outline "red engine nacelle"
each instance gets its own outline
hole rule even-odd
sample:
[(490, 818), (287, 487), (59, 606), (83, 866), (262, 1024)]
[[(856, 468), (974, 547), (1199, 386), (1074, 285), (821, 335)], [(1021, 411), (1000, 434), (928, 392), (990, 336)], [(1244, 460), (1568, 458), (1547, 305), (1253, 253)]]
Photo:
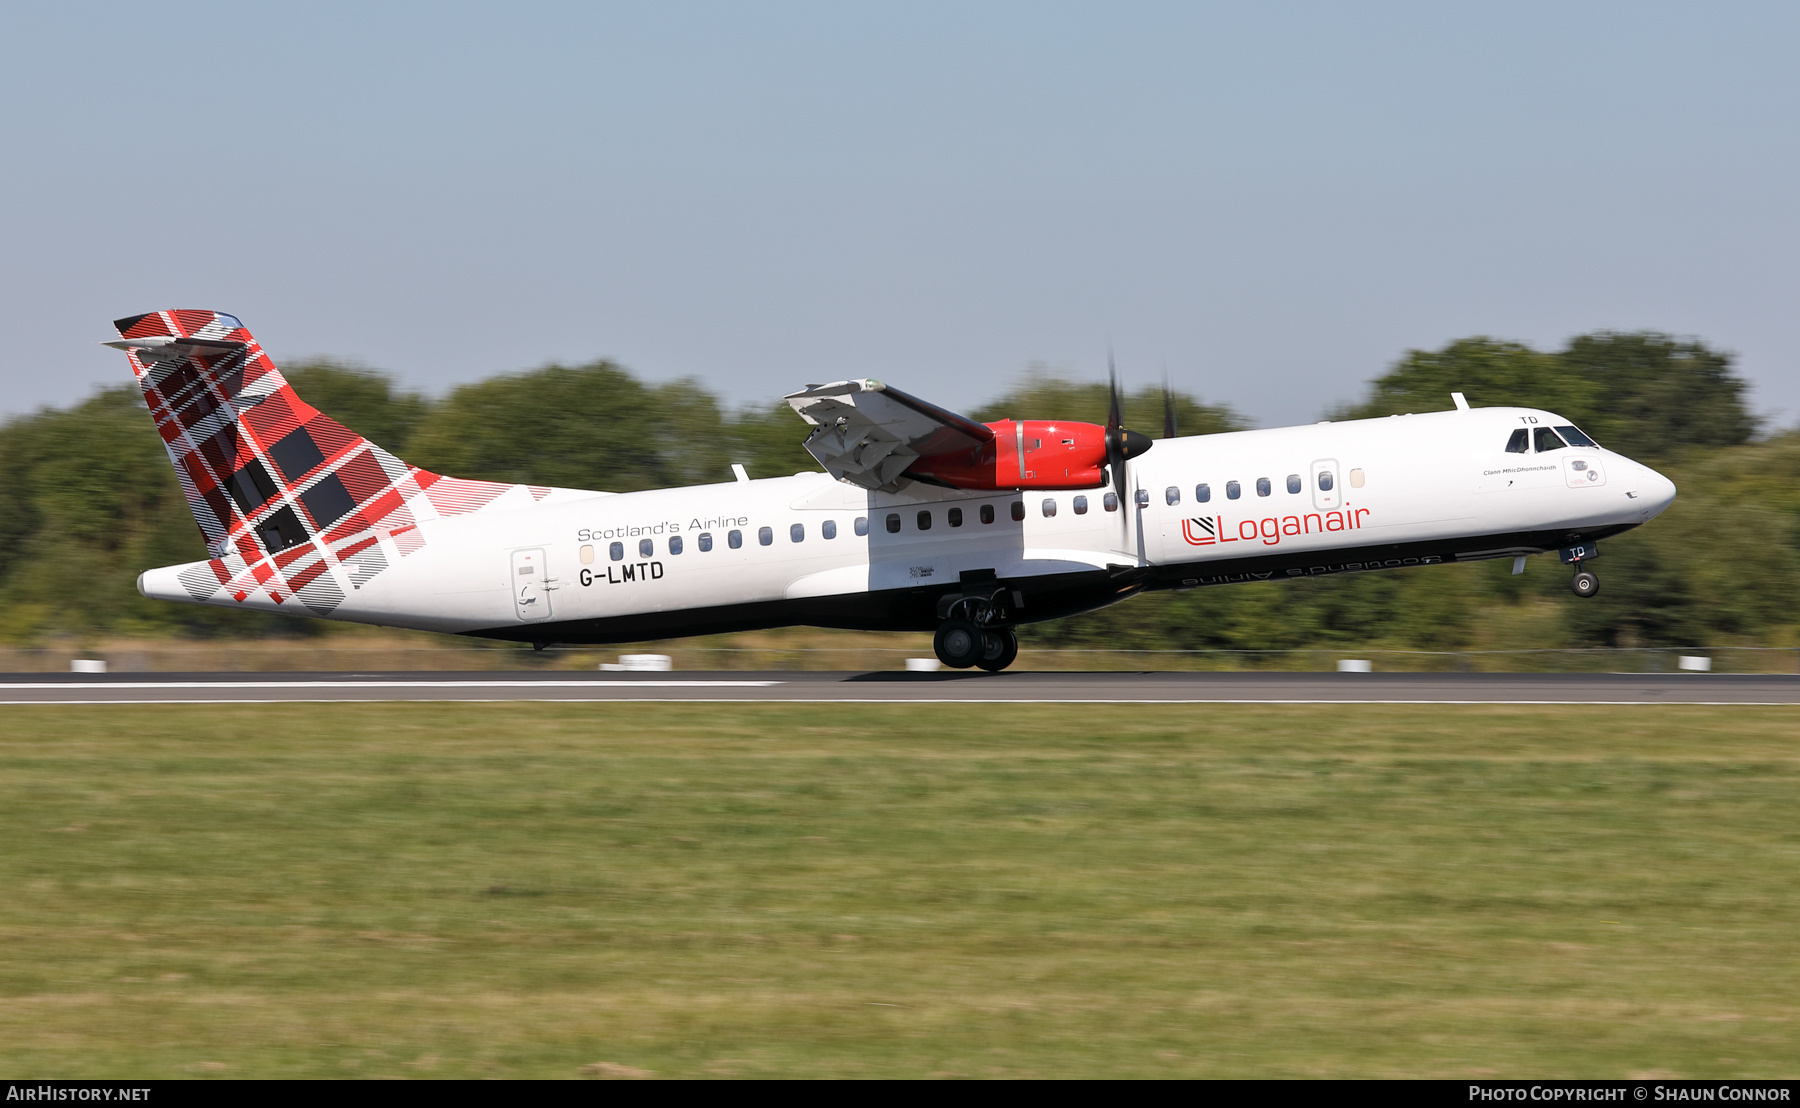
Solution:
[(996, 436), (980, 447), (956, 453), (923, 456), (908, 467), (907, 474), (963, 489), (980, 490), (1016, 488), (1033, 489), (1093, 488), (1102, 485), (1107, 458), (1106, 429), (1097, 424), (1063, 421), (1008, 420), (989, 424)]

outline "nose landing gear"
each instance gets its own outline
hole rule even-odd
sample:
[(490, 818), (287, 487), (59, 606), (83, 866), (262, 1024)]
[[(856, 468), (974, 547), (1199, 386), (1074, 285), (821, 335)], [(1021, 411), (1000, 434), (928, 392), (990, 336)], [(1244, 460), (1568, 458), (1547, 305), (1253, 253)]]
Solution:
[(1570, 584), (1571, 590), (1577, 597), (1586, 598), (1594, 596), (1599, 590), (1598, 576), (1585, 564), (1599, 555), (1597, 544), (1590, 540), (1562, 548), (1559, 552), (1560, 561), (1571, 566), (1574, 572)]

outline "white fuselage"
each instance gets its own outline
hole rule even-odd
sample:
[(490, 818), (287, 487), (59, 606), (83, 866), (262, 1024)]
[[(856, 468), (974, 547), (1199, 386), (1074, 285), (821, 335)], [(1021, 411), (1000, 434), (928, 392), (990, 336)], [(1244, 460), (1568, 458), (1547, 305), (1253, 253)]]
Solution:
[[(1638, 526), (1666, 508), (1676, 493), (1668, 478), (1599, 447), (1507, 454), (1512, 430), (1569, 423), (1535, 409), (1484, 408), (1163, 440), (1129, 465), (1127, 501), (1108, 511), (1108, 489), (976, 493), (911, 482), (897, 492), (870, 492), (820, 473), (614, 495), (565, 490), (514, 510), (419, 521), (423, 543), (401, 550), (385, 535), (377, 552), (391, 567), (358, 587), (351, 572), (335, 619), (538, 641), (623, 641), (785, 623), (908, 629), (931, 626), (936, 600), (970, 582), (998, 582), (1015, 598), (1012, 622), (1039, 620), (1112, 602), (1141, 590), (1542, 552)], [(188, 601), (170, 566), (140, 580), (145, 595)]]

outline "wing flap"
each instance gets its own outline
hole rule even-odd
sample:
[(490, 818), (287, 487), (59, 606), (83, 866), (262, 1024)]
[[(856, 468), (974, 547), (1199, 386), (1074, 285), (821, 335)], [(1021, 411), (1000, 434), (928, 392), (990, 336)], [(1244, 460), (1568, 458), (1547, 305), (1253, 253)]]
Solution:
[(834, 477), (871, 489), (891, 489), (918, 458), (965, 452), (978, 448), (994, 438), (993, 429), (869, 378), (812, 386), (784, 397), (797, 414), (815, 428), (803, 445)]

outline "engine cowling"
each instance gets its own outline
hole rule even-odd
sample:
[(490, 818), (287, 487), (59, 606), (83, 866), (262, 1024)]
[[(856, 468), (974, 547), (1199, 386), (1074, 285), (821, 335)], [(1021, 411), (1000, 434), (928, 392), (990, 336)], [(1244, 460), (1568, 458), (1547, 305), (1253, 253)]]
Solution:
[(1100, 425), (1068, 421), (1010, 420), (986, 424), (996, 435), (977, 449), (920, 457), (907, 468), (906, 475), (959, 488), (975, 490), (1008, 489), (1082, 489), (1099, 487), (1104, 481), (1107, 458), (1106, 428)]

